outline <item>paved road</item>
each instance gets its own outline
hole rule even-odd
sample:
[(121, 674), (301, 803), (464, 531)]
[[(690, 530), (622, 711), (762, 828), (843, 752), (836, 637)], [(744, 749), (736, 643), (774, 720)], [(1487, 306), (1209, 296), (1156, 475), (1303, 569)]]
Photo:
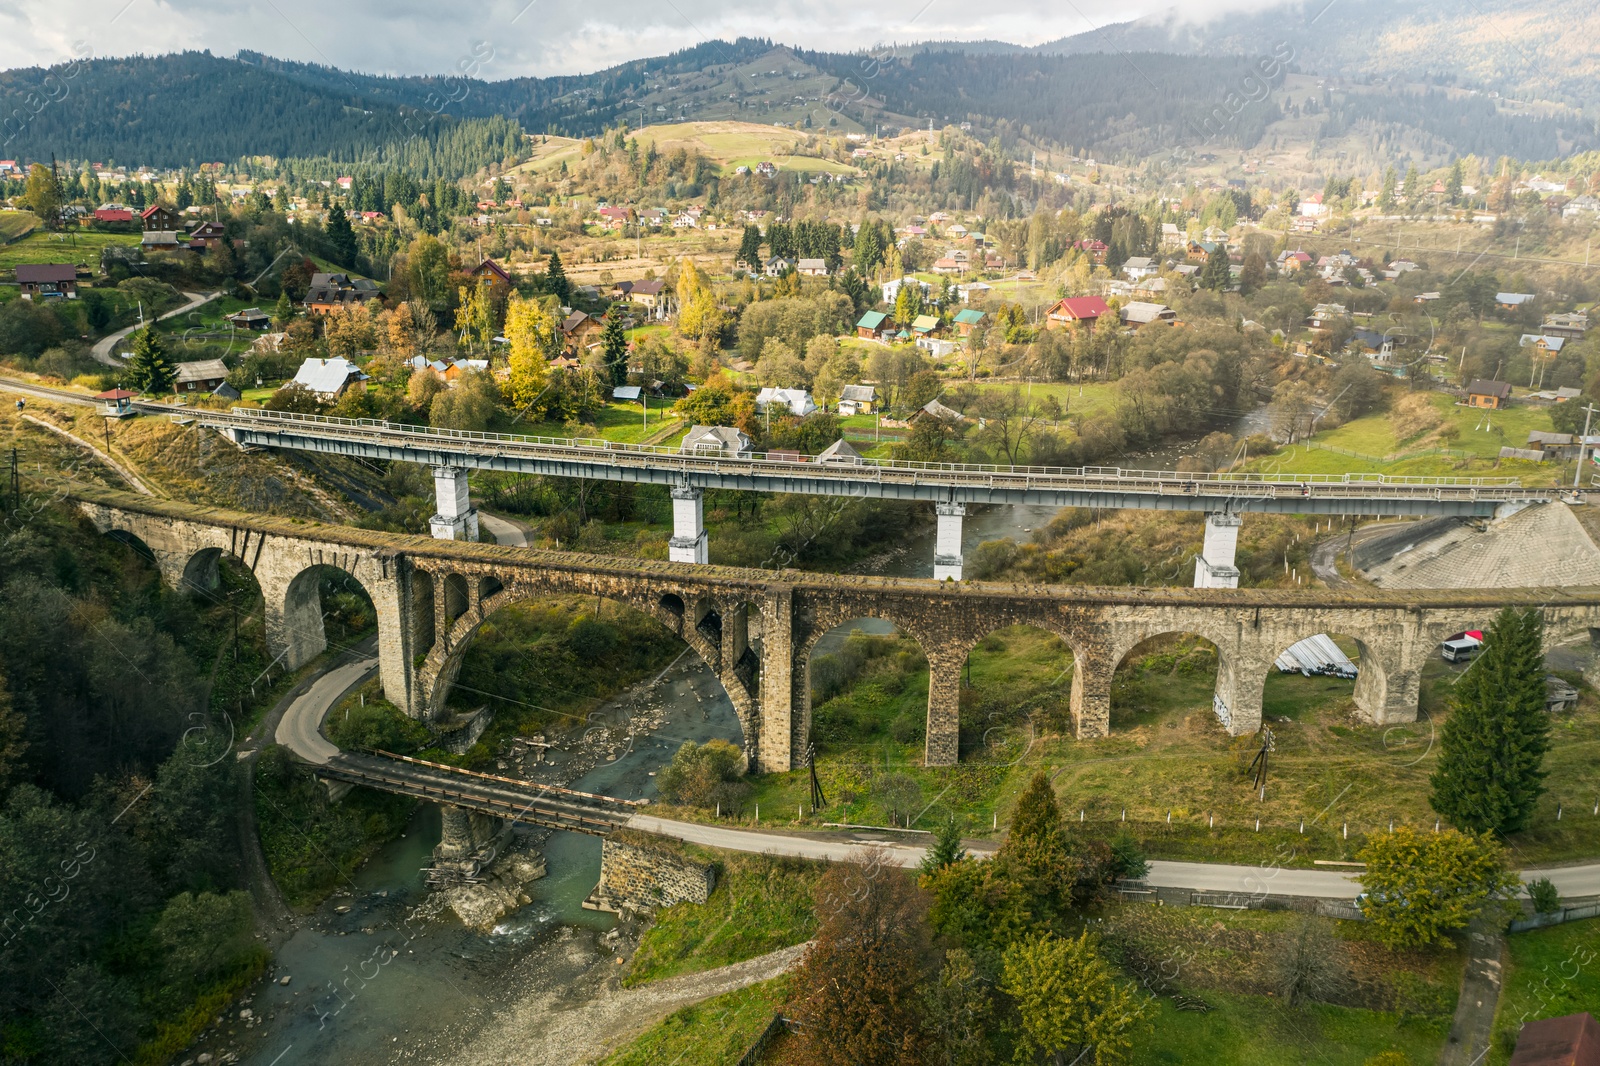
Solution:
[(491, 514), (479, 509), (479, 524), (491, 533), (499, 545), (529, 547), (527, 536), (529, 530), (525, 524)]
[(328, 712), (353, 688), (365, 681), (378, 668), (378, 658), (372, 657), (341, 665), (321, 676), (290, 704), (279, 724), (275, 736), (276, 741), (307, 761), (316, 764), (325, 764), (341, 751), (321, 734), (321, 725)]
[[(907, 868), (921, 864), (926, 849), (914, 844), (831, 835), (803, 835), (774, 830), (704, 825), (639, 813), (628, 822), (630, 828), (726, 850), (835, 861), (856, 857), (871, 847), (884, 848), (893, 864)], [(1360, 891), (1356, 870), (1285, 869), (1269, 862), (1255, 866), (1152, 860), (1146, 880), (1151, 886), (1248, 895), (1288, 895), (1352, 901)], [(321, 734), (321, 725), (328, 712), (377, 668), (378, 659), (370, 657), (336, 667), (315, 680), (290, 704), (278, 726), (274, 739), (310, 763), (324, 764), (340, 751)], [(1564, 898), (1600, 895), (1600, 863), (1580, 866), (1523, 870), (1521, 875), (1526, 882), (1549, 876)]]
[(1469, 956), (1451, 1029), (1437, 1061), (1439, 1066), (1480, 1066), (1488, 1052), (1502, 984), (1505, 937), (1498, 924), (1479, 917), (1468, 926)]
[[(119, 368), (126, 364), (115, 356), (114, 351), (117, 343), (140, 327), (135, 325), (106, 336), (96, 343), (92, 350), (93, 357), (103, 364)], [(158, 321), (176, 316), (190, 311), (219, 296), (221, 292), (215, 292), (208, 294), (184, 292), (187, 301), (184, 305), (158, 316)]]

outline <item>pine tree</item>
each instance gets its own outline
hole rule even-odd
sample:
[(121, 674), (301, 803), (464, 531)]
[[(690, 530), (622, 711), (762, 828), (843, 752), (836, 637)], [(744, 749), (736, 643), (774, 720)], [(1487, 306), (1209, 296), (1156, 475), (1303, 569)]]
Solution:
[(288, 291), (281, 292), (275, 306), (273, 318), (274, 324), (279, 330), (284, 329), (293, 317), (294, 313), (292, 301)]
[(620, 310), (614, 308), (607, 318), (601, 336), (601, 343), (605, 364), (607, 379), (613, 387), (626, 384), (628, 369), (628, 355), (627, 340)]
[(961, 841), (960, 828), (953, 816), (938, 829), (933, 847), (928, 850), (921, 865), (921, 872), (926, 875), (934, 873), (948, 865), (962, 860), (967, 855)]
[(571, 295), (571, 285), (566, 276), (557, 250), (552, 250), (547, 265), (545, 283), (549, 292), (559, 297), (563, 305), (568, 305)]
[(759, 271), (763, 265), (760, 253), (761, 239), (759, 228), (753, 225), (746, 225), (744, 231), (736, 261), (745, 263), (751, 271)]
[(1225, 249), (1220, 244), (1210, 253), (1200, 275), (1200, 284), (1202, 288), (1218, 291), (1225, 291), (1231, 285), (1231, 273), (1229, 267), (1229, 259)]
[(126, 364), (128, 381), (137, 392), (156, 393), (164, 391), (172, 384), (175, 375), (160, 340), (148, 326), (134, 334), (131, 355)]
[(1382, 212), (1387, 213), (1393, 210), (1396, 205), (1395, 197), (1397, 181), (1396, 168), (1391, 164), (1386, 170), (1384, 175), (1380, 194), (1378, 200), (1378, 207)]
[(1019, 798), (1016, 809), (1013, 813), (1009, 835), (1011, 840), (1044, 840), (1057, 836), (1061, 830), (1061, 814), (1058, 802), (1047, 773), (1041, 770), (1036, 772)]
[(335, 204), (330, 208), (325, 227), (327, 236), (335, 251), (335, 260), (339, 265), (350, 267), (355, 265), (357, 253), (357, 242), (351, 226), (341, 205)]
[(1549, 718), (1546, 710), (1541, 616), (1537, 610), (1504, 609), (1486, 632), (1483, 650), (1456, 685), (1452, 711), (1441, 732), (1439, 763), (1431, 777), (1433, 809), (1464, 831), (1510, 833), (1527, 827), (1543, 787), (1542, 761), (1549, 744)]

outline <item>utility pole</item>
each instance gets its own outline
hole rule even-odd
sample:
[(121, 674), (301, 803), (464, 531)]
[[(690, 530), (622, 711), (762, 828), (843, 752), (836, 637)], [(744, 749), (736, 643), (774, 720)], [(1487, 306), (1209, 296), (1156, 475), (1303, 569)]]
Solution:
[(1596, 410), (1592, 402), (1584, 408), (1586, 415), (1583, 436), (1579, 441), (1578, 463), (1574, 475), (1573, 488), (1579, 487), (1581, 474), (1583, 467), (1585, 444), (1589, 434), (1590, 424), (1591, 419)]

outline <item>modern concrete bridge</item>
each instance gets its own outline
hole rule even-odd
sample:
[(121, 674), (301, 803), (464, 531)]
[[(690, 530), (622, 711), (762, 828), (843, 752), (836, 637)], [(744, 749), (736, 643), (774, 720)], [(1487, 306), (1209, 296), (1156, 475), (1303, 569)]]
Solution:
[(468, 471), (478, 469), (671, 486), (674, 520), (669, 557), (675, 562), (708, 563), (702, 499), (705, 488), (924, 501), (937, 505), (934, 578), (962, 579), (961, 526), (968, 504), (1009, 504), (1199, 511), (1208, 514), (1203, 551), (1196, 565), (1195, 587), (1238, 587), (1235, 551), (1241, 515), (1246, 512), (1378, 516), (1419, 515), (1491, 517), (1504, 510), (1553, 499), (1558, 489), (1525, 487), (1509, 478), (1425, 478), (1379, 475), (1208, 474), (1098, 468), (1023, 467), (865, 459), (848, 462), (820, 462), (762, 454), (684, 453), (674, 448), (464, 431), (241, 408), (225, 411), (141, 402), (141, 410), (170, 415), (216, 429), (241, 446), (275, 447), (423, 464), (434, 469), (437, 507), (430, 529), (440, 539), (477, 540), (479, 519), (468, 494)]
[(861, 617), (885, 619), (916, 640), (930, 663), (925, 759), (929, 765), (953, 765), (958, 757), (960, 675), (970, 650), (990, 632), (1023, 623), (1059, 636), (1072, 651), (1071, 711), (1078, 737), (1100, 737), (1110, 731), (1111, 677), (1126, 655), (1147, 639), (1171, 633), (1199, 634), (1217, 647), (1219, 660), (1214, 707), (1232, 734), (1254, 732), (1260, 725), (1263, 685), (1274, 660), (1293, 643), (1318, 632), (1345, 635), (1360, 645), (1360, 676), (1353, 694), (1360, 714), (1375, 725), (1415, 721), (1422, 666), (1442, 639), (1459, 630), (1483, 627), (1506, 604), (1525, 604), (1542, 610), (1550, 645), (1600, 633), (1600, 588), (1492, 590), (1262, 590), (1008, 585), (825, 575), (624, 559), (429, 539), (180, 504), (118, 492), (84, 489), (75, 494), (79, 507), (101, 531), (143, 546), (173, 587), (208, 588), (225, 553), (252, 570), (263, 594), (271, 652), (294, 669), (326, 648), (318, 586), (329, 567), (350, 575), (366, 589), (376, 608), (381, 681), (387, 698), (424, 722), (441, 718), (466, 647), (478, 626), (504, 606), (554, 595), (601, 596), (645, 612), (685, 640), (718, 675), (739, 715), (751, 768), (777, 772), (797, 766), (811, 734), (809, 659), (820, 636)]

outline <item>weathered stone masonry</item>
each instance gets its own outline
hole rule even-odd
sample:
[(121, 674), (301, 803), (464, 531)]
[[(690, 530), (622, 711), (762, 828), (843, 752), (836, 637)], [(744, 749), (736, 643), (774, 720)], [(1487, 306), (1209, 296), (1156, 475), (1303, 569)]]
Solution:
[(821, 575), (619, 559), (412, 537), (158, 501), (115, 492), (84, 490), (78, 504), (101, 531), (143, 544), (174, 588), (213, 584), (223, 552), (252, 569), (264, 595), (270, 649), (289, 669), (304, 664), (327, 647), (316, 584), (322, 566), (349, 573), (369, 591), (377, 613), (381, 679), (388, 699), (425, 722), (440, 717), (470, 637), (486, 618), (507, 604), (563, 593), (605, 597), (647, 613), (685, 640), (720, 678), (739, 716), (752, 770), (787, 770), (802, 760), (810, 730), (809, 659), (819, 637), (840, 624), (867, 617), (890, 621), (917, 641), (931, 665), (925, 758), (930, 765), (953, 765), (957, 757), (960, 674), (970, 650), (990, 632), (1022, 623), (1058, 635), (1074, 653), (1071, 707), (1078, 737), (1096, 738), (1109, 732), (1111, 679), (1118, 663), (1143, 640), (1169, 633), (1198, 633), (1219, 649), (1215, 709), (1236, 736), (1259, 728), (1264, 680), (1274, 659), (1292, 643), (1319, 632), (1347, 635), (1360, 643), (1361, 657), (1355, 700), (1361, 714), (1376, 725), (1415, 721), (1421, 668), (1440, 640), (1461, 629), (1480, 628), (1507, 602), (1538, 606), (1545, 614), (1548, 644), (1600, 635), (1600, 589), (1386, 591), (1174, 589), (1013, 586)]

